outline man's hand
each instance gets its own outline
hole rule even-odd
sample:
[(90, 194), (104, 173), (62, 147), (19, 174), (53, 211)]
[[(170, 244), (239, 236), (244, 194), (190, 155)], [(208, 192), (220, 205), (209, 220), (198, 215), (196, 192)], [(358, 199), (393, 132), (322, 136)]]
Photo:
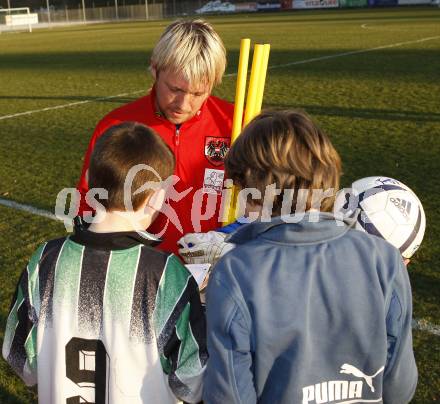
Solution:
[(190, 233), (181, 238), (178, 243), (182, 248), (179, 249), (179, 253), (183, 259), (187, 264), (201, 264), (206, 263), (215, 264), (220, 257), (235, 247), (235, 245), (231, 243), (226, 243), (224, 240), (227, 234), (214, 231), (210, 231), (206, 233)]

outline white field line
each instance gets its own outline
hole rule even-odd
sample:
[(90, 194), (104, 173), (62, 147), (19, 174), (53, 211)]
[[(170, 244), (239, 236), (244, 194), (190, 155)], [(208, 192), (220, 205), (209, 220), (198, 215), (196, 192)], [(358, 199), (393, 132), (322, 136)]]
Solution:
[(440, 326), (433, 324), (432, 324), (427, 321), (423, 319), (413, 319), (412, 324), (412, 328), (417, 330), (424, 331), (437, 336), (440, 336)]
[(10, 208), (27, 212), (36, 215), (44, 217), (55, 220), (59, 220), (54, 214), (48, 211), (36, 208), (32, 206), (23, 204), (10, 200), (2, 198), (0, 198), (0, 205), (2, 205)]
[[(433, 37), (428, 37), (416, 40), (396, 43), (377, 47), (346, 52), (308, 59), (281, 64), (267, 67), (269, 69), (276, 69), (325, 60), (358, 54), (376, 51), (378, 50), (391, 48), (438, 39), (440, 38), (440, 36), (435, 36)], [(109, 99), (132, 95), (146, 91), (147, 90), (140, 90), (134, 92), (126, 93), (110, 96), (76, 102), (49, 107), (41, 109), (26, 111), (10, 115), (0, 116), (0, 120), (4, 120), (26, 115), (70, 107), (98, 101), (107, 100)], [(237, 73), (224, 74), (224, 77), (234, 77)]]
[(352, 51), (331, 55), (313, 58), (299, 61), (291, 62), (274, 66), (269, 66), (268, 69), (273, 69), (286, 67), (308, 63), (319, 61), (326, 60), (334, 58), (359, 54), (385, 49), (397, 47), (406, 45), (411, 44), (424, 42), (437, 39), (440, 39), (440, 36), (436, 36), (432, 37), (428, 37), (416, 40), (396, 43), (377, 47)]
[(127, 96), (139, 93), (146, 91), (147, 90), (140, 90), (134, 92), (128, 93), (124, 93), (116, 95), (103, 97), (81, 101), (65, 104), (34, 110), (26, 111), (9, 115), (0, 116), (0, 120), (4, 120), (13, 118), (26, 115), (30, 115), (36, 113), (65, 108), (89, 103), (99, 101), (115, 98)]
[[(407, 33), (412, 30), (408, 28), (389, 28), (389, 25), (385, 25), (383, 24), (379, 25), (379, 23), (375, 23), (375, 25), (365, 23), (361, 25), (361, 28), (366, 30), (370, 30), (384, 32), (403, 32)], [(414, 33), (414, 29), (418, 29), (415, 26), (413, 30)]]

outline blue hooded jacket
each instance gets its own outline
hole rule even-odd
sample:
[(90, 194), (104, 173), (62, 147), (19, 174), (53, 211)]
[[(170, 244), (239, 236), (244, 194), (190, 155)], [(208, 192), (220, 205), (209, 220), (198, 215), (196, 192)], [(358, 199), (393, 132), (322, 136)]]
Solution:
[(208, 286), (207, 297), (208, 350), (210, 355), (204, 381), (204, 403), (303, 403), (356, 403), (369, 402), (402, 404), (409, 402), (413, 395), (417, 384), (417, 370), (413, 353), (411, 328), (412, 308), (411, 291), (407, 271), (398, 250), (382, 239), (353, 229), (350, 223), (337, 220), (330, 214), (313, 212), (305, 215), (300, 222), (296, 216), (289, 217), (290, 223), (280, 217), (272, 219), (270, 223), (256, 222), (242, 226), (229, 236), (229, 241), (238, 246), (225, 255), (214, 268)]

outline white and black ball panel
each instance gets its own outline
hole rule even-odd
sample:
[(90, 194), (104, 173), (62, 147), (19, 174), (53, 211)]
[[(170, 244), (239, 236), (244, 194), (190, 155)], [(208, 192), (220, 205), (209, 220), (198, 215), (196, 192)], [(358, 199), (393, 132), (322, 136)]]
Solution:
[(398, 187), (404, 189), (410, 190), (411, 189), (401, 182), (392, 178), (386, 177), (376, 177), (372, 176), (374, 177), (369, 177), (363, 178), (353, 182), (352, 187), (360, 193), (370, 189), (378, 187), (386, 190), (391, 189), (394, 187)]
[(410, 258), (418, 248), (422, 241), (426, 225), (426, 220), (423, 208), (419, 200), (412, 190), (404, 184), (394, 179), (386, 177), (367, 177), (354, 182), (351, 189), (344, 189), (339, 192), (335, 201), (335, 213), (341, 213), (346, 217), (352, 217), (358, 213), (356, 228), (383, 238), (398, 248), (404, 258)]

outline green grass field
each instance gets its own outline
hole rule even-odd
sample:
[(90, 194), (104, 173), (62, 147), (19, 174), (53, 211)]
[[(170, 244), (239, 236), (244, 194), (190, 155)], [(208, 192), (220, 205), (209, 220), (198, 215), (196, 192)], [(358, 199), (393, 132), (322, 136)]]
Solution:
[[(227, 75), (215, 94), (232, 101), (234, 97), (239, 41), (244, 35), (254, 41), (271, 43), (270, 66), (264, 100), (266, 108), (301, 108), (311, 114), (330, 135), (342, 157), (344, 165), (343, 187), (360, 177), (379, 175), (395, 177), (410, 186), (420, 196), (427, 215), (427, 227), (424, 243), (409, 267), (414, 297), (414, 317), (438, 326), (440, 322), (440, 274), (437, 269), (440, 265), (440, 104), (440, 8), (402, 8), (398, 9), (313, 11), (209, 18), (224, 40), (228, 51)], [(152, 82), (147, 67), (152, 48), (168, 21), (70, 27), (16, 34), (0, 34), (0, 197), (53, 212), (57, 193), (63, 188), (74, 186), (79, 176), (83, 156), (95, 124), (106, 112), (146, 92)], [(0, 206), (0, 332), (1, 344), (9, 304), (19, 274), (34, 248), (44, 240), (65, 233), (64, 227), (55, 221)], [(426, 404), (440, 400), (440, 337), (424, 331), (414, 330), (414, 342), (420, 377), (414, 403)], [(36, 396), (17, 379), (4, 361), (0, 361), (0, 403), (31, 403)], [(82, 101), (86, 103), (6, 118), (6, 116)]]

